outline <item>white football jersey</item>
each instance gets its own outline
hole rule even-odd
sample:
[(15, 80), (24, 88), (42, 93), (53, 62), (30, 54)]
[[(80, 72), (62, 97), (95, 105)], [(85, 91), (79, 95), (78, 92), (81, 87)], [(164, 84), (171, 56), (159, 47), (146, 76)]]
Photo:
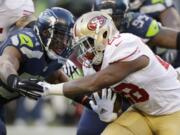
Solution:
[[(164, 61), (159, 57), (154, 54), (149, 48), (149, 47), (142, 42), (141, 39), (134, 35), (127, 33), (123, 33), (121, 34), (117, 34), (107, 46), (104, 53), (104, 57), (101, 69), (105, 68), (110, 64), (117, 61), (131, 61), (136, 59), (141, 56), (145, 56), (149, 58), (149, 62), (148, 66), (143, 69), (138, 71), (131, 74), (123, 80), (116, 84), (111, 87), (117, 92), (121, 93), (130, 100), (135, 108), (141, 111), (151, 115), (160, 115), (172, 113), (180, 110), (180, 83), (177, 79), (177, 74), (174, 68), (168, 63)], [(85, 73), (86, 71), (85, 75), (94, 73), (93, 69), (87, 69), (86, 70), (84, 66)]]
[(4, 40), (8, 32), (10, 27), (18, 20), (22, 17), (28, 15), (30, 15), (35, 12), (34, 5), (32, 0), (2, 0), (0, 3), (0, 42)]

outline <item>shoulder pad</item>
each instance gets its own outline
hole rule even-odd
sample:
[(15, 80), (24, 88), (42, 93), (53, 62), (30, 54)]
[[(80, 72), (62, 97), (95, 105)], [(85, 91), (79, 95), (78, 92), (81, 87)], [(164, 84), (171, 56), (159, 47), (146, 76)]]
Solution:
[(24, 28), (24, 29), (13, 32), (9, 37), (7, 41), (6, 43), (5, 41), (6, 46), (13, 46), (19, 50), (22, 54), (24, 58), (40, 58), (42, 56), (43, 52), (42, 48), (37, 36), (36, 35), (31, 28)]
[(159, 31), (159, 26), (158, 22), (154, 19), (144, 14), (140, 13), (135, 13), (131, 12), (127, 14), (126, 19), (126, 23), (124, 27), (125, 32), (128, 32), (136, 35), (144, 39), (148, 39), (153, 37), (156, 36), (156, 35)]

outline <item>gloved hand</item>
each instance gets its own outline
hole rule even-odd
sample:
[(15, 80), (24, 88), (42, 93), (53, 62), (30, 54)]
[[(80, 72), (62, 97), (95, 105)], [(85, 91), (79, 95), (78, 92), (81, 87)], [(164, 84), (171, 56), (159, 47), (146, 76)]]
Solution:
[(22, 79), (18, 76), (13, 74), (11, 76), (10, 74), (8, 78), (7, 79), (7, 85), (10, 89), (12, 92), (16, 92), (23, 96), (29, 97), (30, 98), (36, 100), (41, 97), (41, 95), (43, 92), (43, 87), (37, 83), (40, 81), (36, 79)]
[(72, 77), (73, 80), (73, 74), (75, 73), (79, 74), (77, 66), (70, 60), (68, 59), (66, 63), (64, 64), (62, 68), (64, 72), (68, 77)]
[(96, 91), (94, 94), (93, 92), (94, 100), (90, 100), (90, 104), (92, 109), (97, 113), (101, 121), (108, 122), (110, 122), (116, 119), (118, 114), (113, 112), (115, 100), (116, 100), (116, 95), (117, 97), (116, 93), (112, 94), (112, 90), (110, 88), (108, 89), (102, 89), (102, 94), (101, 99)]

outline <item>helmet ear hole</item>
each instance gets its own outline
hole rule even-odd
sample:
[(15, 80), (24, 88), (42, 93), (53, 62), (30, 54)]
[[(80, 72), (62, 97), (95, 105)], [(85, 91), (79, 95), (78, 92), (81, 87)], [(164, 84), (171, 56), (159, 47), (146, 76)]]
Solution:
[(103, 38), (107, 38), (107, 32), (106, 30), (103, 34)]

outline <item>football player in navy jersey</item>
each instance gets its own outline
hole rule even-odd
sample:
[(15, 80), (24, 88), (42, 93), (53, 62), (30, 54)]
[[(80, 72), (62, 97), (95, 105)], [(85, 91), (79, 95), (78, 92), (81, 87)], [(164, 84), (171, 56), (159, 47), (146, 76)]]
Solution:
[[(3, 106), (10, 101), (15, 99), (21, 96), (26, 96), (33, 99), (38, 99), (41, 95), (41, 86), (37, 84), (37, 81), (43, 78), (53, 83), (61, 81), (67, 81), (67, 78), (64, 74), (60, 69), (70, 55), (72, 51), (71, 46), (72, 38), (71, 29), (74, 23), (74, 17), (71, 12), (65, 9), (57, 7), (53, 7), (42, 12), (35, 23), (34, 28), (25, 28), (18, 30), (12, 32), (8, 37), (2, 44), (0, 48), (0, 68), (1, 66), (0, 75), (0, 106), (1, 106), (0, 110), (3, 111)], [(5, 132), (0, 135), (4, 135), (7, 133)]]

